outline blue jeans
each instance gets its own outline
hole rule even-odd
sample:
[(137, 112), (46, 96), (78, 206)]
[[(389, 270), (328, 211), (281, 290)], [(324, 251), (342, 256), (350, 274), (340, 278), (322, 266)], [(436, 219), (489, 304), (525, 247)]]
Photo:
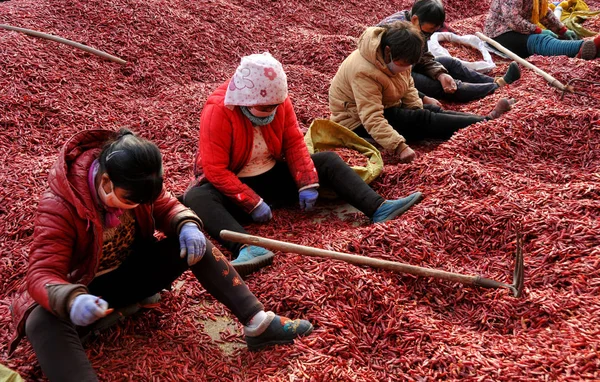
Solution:
[(443, 65), (451, 76), (456, 80), (457, 88), (456, 93), (445, 93), (440, 82), (420, 73), (411, 72), (414, 80), (415, 86), (419, 91), (430, 97), (451, 101), (460, 102), (468, 102), (473, 100), (480, 99), (494, 92), (499, 86), (495, 83), (493, 78), (470, 69), (465, 66), (459, 61), (451, 57), (439, 57), (435, 60)]

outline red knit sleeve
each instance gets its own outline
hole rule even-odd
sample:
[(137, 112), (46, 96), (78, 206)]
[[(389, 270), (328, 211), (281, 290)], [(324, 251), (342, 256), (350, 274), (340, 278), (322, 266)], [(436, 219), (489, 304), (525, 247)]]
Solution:
[(243, 126), (237, 126), (225, 110), (225, 105), (210, 104), (205, 107), (201, 115), (200, 128), (200, 152), (202, 169), (206, 178), (212, 185), (242, 208), (246, 212), (251, 212), (261, 199), (251, 188), (241, 182), (236, 174), (232, 172), (230, 163), (231, 153), (233, 149), (233, 129), (238, 128), (243, 128)]

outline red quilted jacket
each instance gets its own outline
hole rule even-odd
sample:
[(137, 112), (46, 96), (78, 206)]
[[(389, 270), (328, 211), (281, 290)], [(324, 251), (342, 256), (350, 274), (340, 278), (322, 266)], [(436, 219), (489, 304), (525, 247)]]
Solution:
[[(30, 249), (29, 264), (26, 280), (26, 289), (16, 298), (11, 307), (12, 317), (17, 329), (9, 349), (10, 354), (15, 349), (23, 334), (26, 317), (37, 304), (60, 316), (68, 316), (68, 312), (53, 311), (56, 302), (50, 300), (55, 297), (49, 290), (61, 289), (65, 292), (86, 287), (94, 278), (101, 255), (102, 245), (102, 218), (96, 207), (87, 182), (88, 171), (92, 163), (99, 155), (104, 142), (114, 137), (116, 132), (101, 130), (86, 130), (75, 135), (65, 144), (58, 158), (49, 173), (49, 189), (41, 196), (36, 215), (33, 242)], [(185, 220), (192, 220), (201, 223), (194, 213), (186, 208), (164, 189), (153, 205), (141, 205), (133, 210), (142, 236), (151, 238), (156, 228), (168, 235), (176, 232), (178, 224)]]
[[(247, 212), (251, 212), (262, 199), (251, 188), (242, 183), (236, 175), (249, 162), (253, 143), (253, 126), (249, 119), (243, 115), (239, 107), (229, 108), (224, 106), (224, 99), (229, 80), (209, 96), (201, 115), (198, 154), (195, 161), (194, 172), (199, 182), (208, 181)], [(286, 161), (299, 189), (309, 185), (318, 183), (318, 175), (306, 146), (293, 109), (289, 96), (283, 104), (278, 107), (274, 119), (270, 124), (260, 127), (270, 153), (279, 161)]]

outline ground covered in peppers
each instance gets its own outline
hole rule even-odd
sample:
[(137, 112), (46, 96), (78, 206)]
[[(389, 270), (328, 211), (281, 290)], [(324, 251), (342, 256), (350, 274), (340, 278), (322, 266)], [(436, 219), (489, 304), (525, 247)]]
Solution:
[[(531, 71), (524, 71), (522, 80), (482, 100), (465, 105), (445, 104), (450, 109), (486, 114), (500, 97), (513, 96), (519, 101), (504, 118), (467, 127), (447, 142), (414, 144), (419, 157), (411, 165), (395, 164), (388, 155), (384, 173), (372, 186), (386, 198), (396, 198), (420, 189), (426, 199), (399, 219), (373, 226), (360, 213), (328, 216), (318, 222), (296, 209), (275, 211), (272, 223), (247, 227), (251, 233), (302, 244), (470, 274), (481, 274), (510, 283), (518, 225), (525, 236), (525, 295), (518, 300), (503, 290), (485, 290), (279, 252), (272, 266), (248, 278), (247, 283), (268, 308), (280, 314), (308, 318), (315, 326), (314, 334), (291, 345), (251, 354), (243, 347), (225, 350), (224, 343), (243, 343), (240, 326), (227, 325), (215, 342), (205, 331), (209, 322), (231, 316), (186, 273), (156, 309), (135, 316), (87, 344), (87, 352), (102, 381), (184, 380), (359, 381), (460, 379), (471, 380), (537, 380), (600, 379), (600, 87), (581, 86), (595, 98), (564, 97)], [(211, 0), (189, 1), (91, 0), (14, 0), (0, 3), (0, 23), (45, 31), (95, 47), (129, 61), (124, 67), (59, 44), (0, 29), (0, 237), (0, 343), (5, 346), (13, 330), (8, 306), (25, 276), (38, 195), (44, 190), (48, 171), (65, 139), (82, 129), (128, 127), (158, 143), (164, 154), (166, 186), (176, 193), (184, 191), (191, 177), (191, 162), (196, 150), (199, 115), (208, 94), (232, 74), (242, 55), (268, 50), (283, 62), (302, 129), (314, 119), (328, 116), (327, 88), (340, 62), (353, 50), (361, 30), (397, 10), (408, 8), (409, 1), (381, 2), (374, 6), (360, 1), (267, 1)], [(577, 59), (532, 57), (530, 61), (563, 82), (576, 77), (600, 81), (600, 60), (585, 62)], [(450, 0), (446, 2), (450, 26), (462, 34), (481, 30), (489, 1)], [(0, 349), (0, 361), (31, 380), (44, 377), (26, 340), (10, 360), (3, 345)], [(492, 75), (503, 73), (509, 62), (500, 60)], [(589, 0), (590, 7), (600, 9), (600, 0)], [(598, 31), (599, 18), (588, 21)], [(475, 54), (465, 49), (461, 57)]]

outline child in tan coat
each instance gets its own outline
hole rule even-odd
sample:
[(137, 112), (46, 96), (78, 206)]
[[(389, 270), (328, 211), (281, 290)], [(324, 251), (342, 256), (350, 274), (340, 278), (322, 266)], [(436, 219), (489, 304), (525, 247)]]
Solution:
[(332, 120), (362, 136), (370, 136), (385, 149), (395, 153), (402, 162), (410, 162), (415, 156), (414, 151), (406, 144), (406, 140), (428, 138), (447, 139), (456, 131), (475, 123), (496, 118), (510, 109), (513, 100), (501, 99), (491, 113), (487, 116), (445, 111), (436, 105), (424, 105), (411, 77), (411, 66), (419, 61), (423, 53), (424, 41), (418, 29), (408, 22), (397, 22), (386, 26), (368, 28), (359, 39), (358, 48), (345, 59), (332, 81), (329, 91), (329, 103)]

